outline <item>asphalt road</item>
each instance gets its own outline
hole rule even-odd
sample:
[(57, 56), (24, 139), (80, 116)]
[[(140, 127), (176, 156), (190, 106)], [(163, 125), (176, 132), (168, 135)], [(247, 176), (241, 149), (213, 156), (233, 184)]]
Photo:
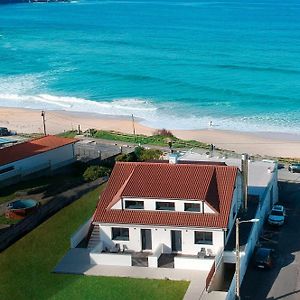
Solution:
[(267, 224), (264, 227), (264, 231), (260, 241), (262, 245), (275, 249), (275, 256), (274, 267), (270, 270), (258, 270), (250, 263), (241, 288), (241, 295), (243, 300), (250, 299), (261, 300), (259, 299), (278, 300), (284, 299), (293, 300), (300, 300), (300, 174), (291, 174), (285, 169), (279, 171), (279, 197), (280, 201), (286, 208), (287, 215), (286, 224), (280, 228), (273, 228)]

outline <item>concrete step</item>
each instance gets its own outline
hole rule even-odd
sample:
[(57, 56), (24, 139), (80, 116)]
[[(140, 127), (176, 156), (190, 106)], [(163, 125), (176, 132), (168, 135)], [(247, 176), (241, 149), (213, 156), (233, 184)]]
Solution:
[(95, 247), (100, 241), (99, 226), (97, 225), (92, 225), (94, 226), (92, 232), (92, 233), (89, 240), (87, 248), (91, 249)]

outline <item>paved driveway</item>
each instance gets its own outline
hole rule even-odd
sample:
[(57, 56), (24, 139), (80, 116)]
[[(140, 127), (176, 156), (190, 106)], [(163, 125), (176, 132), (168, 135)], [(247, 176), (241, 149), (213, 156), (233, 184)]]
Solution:
[(300, 174), (292, 174), (285, 170), (280, 170), (279, 175), (281, 182), (279, 183), (280, 191), (279, 196), (280, 200), (287, 210), (287, 223), (281, 228), (275, 229), (267, 225), (265, 227), (262, 242), (265, 245), (275, 249), (275, 267), (271, 270), (257, 270), (250, 264), (242, 285), (241, 291), (242, 299), (266, 299), (273, 300), (277, 299), (300, 300)]

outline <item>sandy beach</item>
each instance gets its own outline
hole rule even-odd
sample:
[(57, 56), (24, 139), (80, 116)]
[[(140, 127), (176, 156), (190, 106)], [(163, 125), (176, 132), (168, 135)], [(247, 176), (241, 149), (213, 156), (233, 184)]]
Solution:
[[(257, 154), (275, 157), (300, 158), (300, 136), (287, 134), (265, 133), (255, 133), (227, 131), (210, 128), (201, 130), (171, 130), (174, 135), (183, 139), (194, 139), (206, 143), (213, 144), (217, 147), (242, 153), (246, 152), (253, 156)], [(83, 131), (89, 128), (108, 130), (113, 130), (126, 133), (133, 133), (132, 121), (130, 117), (114, 117), (105, 115), (74, 112), (58, 111), (46, 111), (46, 128), (48, 134), (54, 134), (73, 129), (77, 129), (79, 124)], [(0, 107), (0, 127), (6, 127), (19, 133), (43, 133), (43, 128), (42, 119), (40, 110), (12, 108)], [(135, 129), (137, 134), (152, 135), (155, 129), (144, 126), (138, 122), (140, 120), (135, 120)]]

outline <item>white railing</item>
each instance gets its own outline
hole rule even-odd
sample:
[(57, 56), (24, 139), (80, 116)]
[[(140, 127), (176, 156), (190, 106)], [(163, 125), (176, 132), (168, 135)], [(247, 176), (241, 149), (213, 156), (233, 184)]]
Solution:
[(91, 223), (92, 223), (93, 217), (89, 218), (84, 224), (80, 226), (78, 230), (71, 236), (70, 240), (71, 248), (75, 248), (87, 235), (89, 231)]

